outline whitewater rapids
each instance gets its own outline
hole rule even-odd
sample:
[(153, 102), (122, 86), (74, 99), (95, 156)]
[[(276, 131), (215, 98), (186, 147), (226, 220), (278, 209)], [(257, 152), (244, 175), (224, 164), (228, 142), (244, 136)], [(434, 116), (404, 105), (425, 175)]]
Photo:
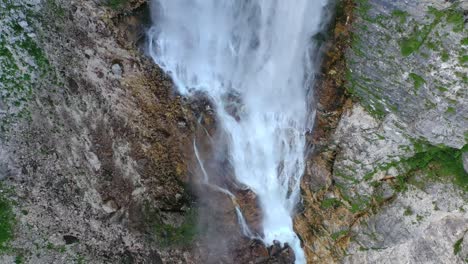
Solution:
[(149, 31), (149, 52), (155, 62), (171, 76), (180, 94), (187, 96), (202, 93), (209, 97), (215, 107), (219, 127), (228, 135), (229, 159), (234, 169), (236, 179), (256, 193), (263, 211), (264, 242), (270, 244), (275, 240), (289, 243), (295, 252), (297, 263), (306, 263), (305, 256), (293, 227), (294, 208), (299, 199), (300, 180), (305, 166), (305, 133), (312, 128), (314, 108), (310, 103), (308, 92), (311, 88), (315, 71), (316, 45), (313, 36), (321, 30), (323, 10), (328, 0), (154, 0), (151, 6), (153, 25)]

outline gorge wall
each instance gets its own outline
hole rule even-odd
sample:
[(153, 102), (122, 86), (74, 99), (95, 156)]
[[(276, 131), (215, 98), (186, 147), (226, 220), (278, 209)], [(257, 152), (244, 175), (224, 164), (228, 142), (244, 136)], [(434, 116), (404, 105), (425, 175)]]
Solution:
[(303, 237), (309, 260), (320, 262), (369, 263), (462, 263), (467, 260), (466, 236), (468, 223), (467, 205), (467, 108), (468, 96), (467, 82), (466, 3), (462, 1), (416, 1), (409, 3), (405, 1), (342, 1), (331, 40), (332, 47), (327, 54), (322, 85), (319, 89), (321, 108), (318, 119), (319, 124), (311, 140), (315, 145), (303, 183), (304, 211), (296, 218), (296, 227)]

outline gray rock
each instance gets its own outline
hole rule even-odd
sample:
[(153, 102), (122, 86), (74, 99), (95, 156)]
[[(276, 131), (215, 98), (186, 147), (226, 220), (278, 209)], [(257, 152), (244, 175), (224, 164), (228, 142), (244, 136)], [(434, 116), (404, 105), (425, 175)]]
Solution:
[[(460, 197), (452, 186), (438, 184), (425, 191), (413, 188), (403, 195), (399, 196), (396, 201), (377, 214), (369, 218), (366, 223), (354, 229), (355, 238), (348, 250), (348, 256), (344, 258), (343, 263), (461, 263), (468, 255), (464, 252), (454, 255), (454, 244), (465, 235), (468, 225), (468, 218), (467, 207), (464, 201), (467, 197)], [(434, 204), (442, 204), (448, 202), (448, 206), (435, 207)]]
[(468, 174), (468, 152), (464, 152), (462, 155), (463, 165), (465, 172), (467, 172)]
[[(466, 54), (466, 48), (460, 44), (465, 35), (456, 24), (447, 22), (449, 12), (446, 8), (451, 8), (463, 17), (463, 11), (460, 6), (444, 1), (431, 0), (419, 1), (407, 1), (399, 0), (393, 1), (371, 0), (369, 4), (369, 10), (363, 10), (354, 23), (355, 33), (355, 40), (348, 54), (351, 76), (350, 88), (368, 110), (382, 116), (393, 113), (414, 137), (422, 137), (435, 145), (440, 144), (460, 148), (466, 144), (465, 136), (468, 126), (468, 94), (466, 88), (467, 65), (462, 63), (461, 54)], [(440, 13), (430, 12), (429, 8), (439, 8)], [(436, 14), (441, 14), (441, 18), (436, 18)]]
[(112, 213), (116, 212), (119, 208), (117, 204), (114, 200), (110, 200), (106, 202), (102, 205), (103, 210), (107, 213)]
[(113, 73), (117, 78), (121, 78), (122, 77), (123, 69), (122, 71), (122, 66), (119, 64), (113, 64), (112, 67), (112, 71)]
[[(353, 237), (342, 263), (463, 263), (468, 257), (468, 247), (462, 244), (456, 255), (454, 249), (456, 243), (467, 236), (468, 222), (467, 193), (450, 183), (433, 182), (422, 172), (412, 176), (423, 185), (407, 185), (407, 191), (396, 192), (385, 182), (377, 186), (369, 184), (385, 177), (390, 179), (405, 172), (405, 168), (399, 165), (400, 160), (414, 155), (413, 140), (423, 139), (434, 145), (441, 144), (459, 149), (467, 143), (465, 137), (468, 127), (468, 94), (466, 88), (467, 66), (462, 64), (459, 56), (466, 53), (466, 47), (460, 44), (465, 35), (463, 30), (455, 29), (456, 25), (447, 21), (448, 7), (454, 12), (463, 13), (462, 6), (453, 5), (447, 1), (426, 0), (422, 1), (396, 1), (369, 0), (369, 10), (360, 9), (354, 24), (356, 38), (348, 55), (351, 74), (350, 89), (361, 101), (343, 116), (335, 135), (336, 144), (339, 151), (334, 167), (334, 178), (350, 197), (380, 195), (385, 198), (395, 195), (396, 199), (352, 229)], [(404, 43), (410, 39), (420, 43), (420, 47), (404, 47)], [(464, 168), (468, 173), (468, 153), (462, 153)], [(394, 164), (390, 169), (384, 164)], [(430, 7), (440, 11), (428, 11)]]

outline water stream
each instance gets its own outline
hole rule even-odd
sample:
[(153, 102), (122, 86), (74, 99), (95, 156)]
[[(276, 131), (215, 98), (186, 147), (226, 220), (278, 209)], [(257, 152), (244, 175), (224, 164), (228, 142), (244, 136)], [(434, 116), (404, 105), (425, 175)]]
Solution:
[[(229, 150), (229, 160), (232, 165), (236, 179), (256, 193), (263, 212), (264, 243), (270, 244), (275, 240), (288, 243), (294, 249), (297, 263), (305, 263), (305, 257), (298, 238), (293, 229), (293, 213), (299, 198), (299, 187), (305, 164), (305, 132), (311, 129), (314, 109), (309, 103), (307, 91), (311, 88), (315, 71), (314, 58), (317, 44), (312, 37), (321, 29), (322, 11), (328, 0), (153, 0), (152, 5), (153, 26), (149, 31), (149, 52), (155, 62), (171, 76), (179, 92), (186, 97), (204, 93), (212, 102), (216, 111), (219, 128), (227, 134)], [(245, 228), (244, 233), (250, 232), (238, 207), (239, 223)], [(201, 168), (203, 163), (199, 157), (195, 140), (194, 149)], [(208, 177), (202, 168), (207, 183)]]

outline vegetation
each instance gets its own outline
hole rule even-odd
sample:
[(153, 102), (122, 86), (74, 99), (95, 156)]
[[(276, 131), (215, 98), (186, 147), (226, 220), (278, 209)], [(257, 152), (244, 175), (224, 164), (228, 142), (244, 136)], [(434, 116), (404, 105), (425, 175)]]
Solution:
[(440, 23), (444, 13), (434, 8), (429, 8), (429, 13), (433, 15), (434, 19), (432, 23), (428, 25), (415, 25), (412, 33), (408, 37), (404, 38), (400, 41), (400, 47), (402, 55), (406, 57), (412, 54), (416, 51), (418, 51), (427, 39), (429, 35), (438, 23)]
[(339, 199), (335, 198), (327, 198), (323, 200), (322, 199), (321, 206), (323, 209), (334, 208), (339, 207), (337, 206), (341, 205), (341, 201)]
[(453, 245), (454, 251), (453, 250), (454, 254), (455, 255), (456, 255), (461, 251), (464, 238), (463, 236), (462, 238), (461, 238), (455, 242), (454, 247)]
[[(393, 184), (393, 188), (398, 192), (402, 192), (407, 190), (407, 183), (414, 174), (416, 172), (422, 171), (427, 177), (424, 181), (430, 180), (437, 181), (450, 181), (461, 188), (463, 190), (468, 191), (468, 173), (464, 170), (462, 158), (462, 154), (468, 150), (468, 144), (461, 149), (457, 149), (441, 145), (437, 146), (432, 145), (424, 141), (414, 141), (414, 147), (415, 155), (411, 157), (404, 159), (399, 162), (393, 162), (379, 166), (375, 171), (368, 174), (372, 176), (379, 170), (385, 170), (395, 166), (402, 166), (406, 173), (403, 174), (396, 177)], [(372, 178), (371, 177), (367, 177), (366, 181)]]
[(0, 185), (0, 253), (8, 249), (9, 249), (9, 243), (14, 235), (15, 220), (16, 220), (15, 216), (12, 209), (12, 202), (8, 199), (7, 194), (8, 192), (3, 185)]
[(415, 90), (419, 90), (419, 88), (427, 82), (420, 76), (414, 73), (410, 73), (409, 76), (413, 81)]
[(410, 173), (419, 170), (423, 170), (427, 174), (429, 178), (435, 180), (445, 179), (452, 177), (454, 183), (464, 190), (468, 190), (468, 173), (464, 170), (462, 158), (462, 154), (468, 150), (468, 145), (466, 145), (461, 149), (457, 149), (441, 145), (442, 146), (434, 146), (422, 141), (417, 141), (414, 146), (416, 153), (414, 156), (403, 161), (408, 168)]
[(195, 238), (198, 233), (197, 224), (197, 215), (196, 210), (192, 209), (187, 212), (183, 223), (178, 227), (173, 226), (168, 224), (159, 223), (154, 226), (154, 232), (156, 236), (157, 241), (160, 245), (164, 247), (175, 246), (184, 246), (190, 244)]
[(465, 38), (461, 40), (461, 45), (468, 45), (468, 37), (465, 37)]
[(118, 9), (119, 9), (125, 6), (126, 3), (127, 5), (128, 0), (108, 0), (107, 5), (112, 8), (117, 10)]
[[(34, 89), (41, 86), (39, 84), (47, 80), (56, 79), (55, 73), (44, 52), (40, 46), (38, 40), (31, 34), (34, 30), (34, 25), (35, 13), (28, 9), (28, 7), (21, 4), (13, 3), (13, 1), (1, 0), (6, 7), (0, 10), (0, 23), (3, 23), (3, 27), (0, 37), (0, 98), (4, 104), (6, 113), (3, 113), (0, 124), (0, 131), (4, 131), (9, 129), (11, 124), (22, 118), (30, 118), (30, 113), (28, 109), (28, 105), (32, 98), (34, 93)], [(44, 5), (55, 8), (55, 13), (59, 13), (59, 7), (55, 4), (54, 0), (47, 0)], [(19, 12), (25, 16), (18, 16)]]
[(399, 10), (395, 10), (393, 11), (392, 12), (392, 16), (395, 17), (396, 17), (400, 19), (400, 23), (402, 24), (406, 22), (408, 15), (409, 14), (405, 11)]
[(336, 232), (332, 234), (331, 233), (331, 238), (336, 241), (340, 239), (349, 235), (349, 230), (342, 230), (337, 232)]
[(61, 5), (57, 4), (55, 0), (46, 0), (45, 4), (47, 9), (59, 18), (64, 18), (65, 16), (65, 10)]
[(24, 255), (22, 254), (18, 254), (15, 258), (15, 264), (21, 264), (25, 263)]
[(460, 10), (453, 9), (450, 9), (447, 11), (447, 15), (446, 20), (448, 23), (453, 25), (453, 30), (456, 32), (462, 32), (464, 29), (464, 17), (463, 12), (460, 8)]

